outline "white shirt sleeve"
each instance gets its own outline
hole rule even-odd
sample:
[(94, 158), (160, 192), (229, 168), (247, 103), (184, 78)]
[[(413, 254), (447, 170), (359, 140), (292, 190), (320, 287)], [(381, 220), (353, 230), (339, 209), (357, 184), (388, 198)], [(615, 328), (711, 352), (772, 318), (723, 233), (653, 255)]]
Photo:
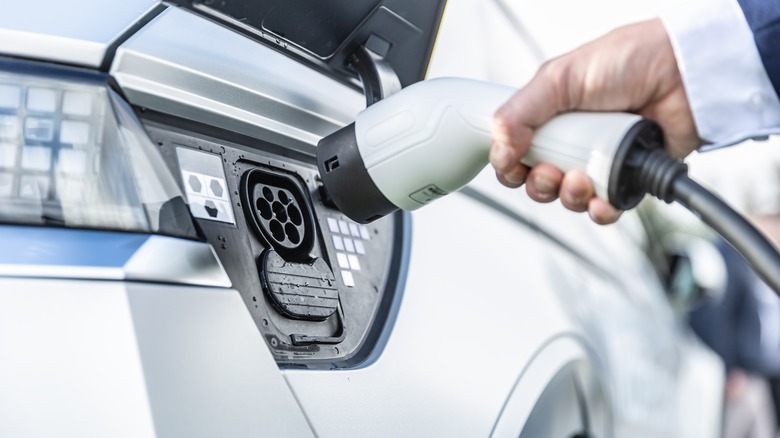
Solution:
[(707, 144), (701, 150), (733, 144), (751, 137), (760, 137), (780, 132), (780, 101), (764, 68), (750, 28), (739, 5), (736, 0), (685, 0), (661, 16), (671, 41), (699, 135)]

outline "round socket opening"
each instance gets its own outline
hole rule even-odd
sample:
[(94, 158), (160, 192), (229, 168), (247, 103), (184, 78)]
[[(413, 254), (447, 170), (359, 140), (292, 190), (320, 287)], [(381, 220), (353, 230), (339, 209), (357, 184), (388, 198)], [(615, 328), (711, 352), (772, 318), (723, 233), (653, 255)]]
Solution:
[(287, 213), (290, 220), (294, 225), (298, 226), (302, 225), (303, 219), (300, 210), (296, 206), (291, 204), (287, 208)]
[(274, 196), (272, 190), (268, 187), (263, 187), (262, 192), (264, 198), (269, 202), (273, 202), (274, 200)]
[(278, 193), (278, 198), (281, 203), (286, 205), (287, 204), (290, 202), (290, 198), (286, 192), (282, 190), (279, 190)]
[(258, 198), (256, 202), (256, 206), (258, 211), (259, 211), (262, 218), (268, 220), (272, 218), (273, 214), (271, 208), (271, 206), (267, 200), (263, 198)]
[(284, 227), (287, 237), (291, 243), (296, 244), (300, 243), (300, 235), (296, 226), (288, 222)]
[(278, 242), (283, 242), (285, 239), (285, 234), (284, 229), (282, 225), (278, 220), (275, 219), (270, 221), (269, 227), (272, 235)]
[(286, 209), (282, 203), (277, 201), (273, 203), (272, 208), (275, 219), (282, 223), (287, 222), (288, 218)]

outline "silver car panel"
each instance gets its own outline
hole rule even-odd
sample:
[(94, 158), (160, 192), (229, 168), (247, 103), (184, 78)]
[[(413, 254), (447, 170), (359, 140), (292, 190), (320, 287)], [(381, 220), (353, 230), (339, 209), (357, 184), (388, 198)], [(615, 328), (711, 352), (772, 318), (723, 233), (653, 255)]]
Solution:
[(3, 250), (0, 254), (0, 276), (43, 278), (60, 278), (106, 280), (123, 280), (173, 283), (202, 286), (231, 287), (231, 282), (212, 247), (207, 243), (164, 236), (58, 228), (0, 226), (0, 240), (3, 244)]
[(256, 328), (238, 292), (227, 289), (97, 281), (73, 281), (0, 278), (0, 410), (0, 436), (17, 437), (118, 437), (313, 436), (308, 424)]
[(16, 56), (80, 65), (88, 67), (100, 67), (112, 43), (136, 22), (158, 6), (160, 2), (156, 0), (125, 0), (116, 2), (101, 0), (82, 0), (77, 3), (41, 0), (27, 0), (23, 1), (4, 2), (0, 16), (0, 53)]
[(269, 48), (248, 39), (230, 30), (182, 9), (170, 7), (117, 49), (111, 72), (133, 104), (262, 139), (312, 155), (316, 144), (321, 137), (352, 121), (365, 104), (362, 94), (319, 73)]

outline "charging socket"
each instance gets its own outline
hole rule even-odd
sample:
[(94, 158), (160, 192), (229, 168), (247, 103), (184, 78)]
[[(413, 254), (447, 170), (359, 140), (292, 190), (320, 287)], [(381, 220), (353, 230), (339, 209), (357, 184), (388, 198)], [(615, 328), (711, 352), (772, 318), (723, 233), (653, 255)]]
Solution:
[(242, 204), (250, 227), (258, 237), (266, 242), (286, 260), (298, 262), (309, 261), (315, 238), (314, 219), (302, 185), (295, 176), (284, 172), (262, 168), (256, 168), (248, 171), (242, 176), (241, 189)]

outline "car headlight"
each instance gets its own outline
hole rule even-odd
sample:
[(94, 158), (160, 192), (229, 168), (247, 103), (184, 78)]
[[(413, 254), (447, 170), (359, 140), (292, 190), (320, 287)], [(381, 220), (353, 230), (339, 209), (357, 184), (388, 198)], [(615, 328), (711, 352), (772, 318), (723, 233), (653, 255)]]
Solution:
[(0, 60), (0, 222), (108, 229), (165, 234), (186, 237), (196, 237), (192, 221), (179, 187), (129, 106), (109, 85), (108, 75), (64, 68), (42, 67), (33, 63)]

